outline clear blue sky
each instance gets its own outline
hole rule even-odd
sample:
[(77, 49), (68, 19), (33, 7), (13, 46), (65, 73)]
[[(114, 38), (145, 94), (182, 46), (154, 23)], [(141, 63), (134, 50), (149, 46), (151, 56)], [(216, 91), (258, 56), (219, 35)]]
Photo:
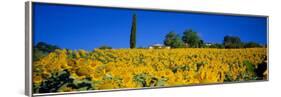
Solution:
[(161, 43), (162, 45), (165, 35), (172, 30), (181, 35), (186, 29), (194, 29), (205, 42), (216, 43), (222, 43), (224, 35), (229, 35), (238, 36), (245, 42), (254, 41), (265, 45), (267, 41), (267, 22), (266, 18), (258, 17), (235, 16), (219, 15), (209, 14), (187, 13), (155, 11), (140, 10), (118, 9), (91, 7), (80, 6), (58, 5), (36, 3), (34, 6), (34, 43), (44, 42), (58, 46), (62, 48), (66, 48), (75, 50), (79, 49), (92, 50), (103, 45), (107, 45), (116, 48), (129, 48), (130, 33), (132, 22), (132, 14), (137, 13), (137, 47), (146, 47), (152, 44)]

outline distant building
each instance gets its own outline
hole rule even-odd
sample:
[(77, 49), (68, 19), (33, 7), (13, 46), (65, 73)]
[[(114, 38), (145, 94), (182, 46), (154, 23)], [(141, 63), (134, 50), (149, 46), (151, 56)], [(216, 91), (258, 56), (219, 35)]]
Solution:
[(211, 43), (205, 43), (206, 46), (210, 46), (214, 44)]
[(170, 46), (166, 46), (162, 44), (152, 44), (154, 45), (150, 45), (149, 48), (150, 49), (170, 49)]

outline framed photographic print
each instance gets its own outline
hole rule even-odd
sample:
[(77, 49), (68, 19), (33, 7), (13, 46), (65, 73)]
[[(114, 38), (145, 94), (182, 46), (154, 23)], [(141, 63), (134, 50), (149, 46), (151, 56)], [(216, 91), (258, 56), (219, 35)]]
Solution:
[(52, 3), (35, 2), (26, 2), (26, 67), (26, 95), (48, 95), (108, 91), (138, 89), (146, 89), (185, 86), (249, 82), (268, 81), (268, 16), (260, 15), (253, 15), (222, 13), (171, 10), (138, 8), (128, 8), (124, 7), (83, 5)]

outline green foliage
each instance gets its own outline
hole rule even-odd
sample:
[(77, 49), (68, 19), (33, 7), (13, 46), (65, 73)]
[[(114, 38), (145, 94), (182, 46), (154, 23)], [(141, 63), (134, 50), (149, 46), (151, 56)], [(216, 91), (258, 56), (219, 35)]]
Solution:
[(165, 46), (169, 46), (173, 48), (179, 48), (184, 47), (184, 44), (179, 35), (178, 35), (174, 32), (169, 32), (165, 37), (164, 44)]
[(168, 32), (170, 33), (166, 34), (164, 42), (164, 45), (169, 46), (171, 46), (173, 44), (175, 37), (176, 39), (177, 34), (174, 32)]
[(224, 45), (222, 44), (213, 44), (208, 47), (210, 48), (224, 48)]
[(55, 45), (51, 45), (44, 42), (40, 42), (36, 44), (33, 48), (33, 61), (36, 61), (43, 57), (47, 55), (51, 52), (55, 51), (57, 49), (61, 49), (59, 47)]
[(105, 45), (101, 46), (100, 45), (99, 49), (112, 49), (112, 47)]
[(233, 65), (238, 65), (240, 68), (246, 66), (246, 70), (245, 72), (238, 75), (236, 79), (233, 79), (230, 73), (228, 72), (225, 76), (225, 77), (224, 81), (227, 82), (238, 81), (242, 81), (257, 80), (258, 79), (258, 75), (257, 77), (255, 70), (256, 71), (255, 65), (250, 62), (251, 61), (246, 60), (241, 64), (235, 64)]
[(180, 48), (184, 47), (184, 44), (180, 37), (180, 36), (177, 35), (174, 40), (174, 41), (171, 46), (171, 47), (176, 48)]
[(166, 84), (166, 80), (167, 82), (168, 78), (161, 77), (163, 78), (159, 78), (156, 84), (156, 86), (165, 86)]
[(248, 61), (244, 61), (244, 63), (246, 66), (248, 71), (253, 72), (254, 72), (255, 68), (253, 64), (252, 64)]
[(249, 42), (244, 44), (244, 48), (249, 48), (262, 47), (260, 44), (253, 42)]
[(48, 55), (48, 52), (44, 52), (38, 49), (39, 48), (34, 48), (33, 51), (33, 61), (36, 61), (43, 57)]
[(70, 76), (70, 72), (66, 70), (64, 70), (62, 71), (57, 73), (51, 74), (53, 75), (49, 78), (48, 78), (42, 82), (39, 88), (37, 88), (34, 86), (35, 87), (33, 91), (37, 93), (46, 93), (59, 92), (63, 92), (64, 87), (65, 88), (68, 88), (74, 90), (80, 90), (78, 91), (85, 90), (94, 90), (94, 85), (92, 83), (90, 78), (86, 78), (82, 80), (75, 80)]
[(73, 80), (73, 82), (68, 84), (68, 87), (72, 87), (70, 88), (78, 90), (80, 91), (89, 90), (94, 90), (95, 85), (92, 83), (91, 78), (86, 78), (82, 80)]
[(136, 14), (133, 14), (132, 26), (131, 30), (130, 41), (130, 48), (136, 48), (136, 29), (137, 31), (136, 22), (137, 17)]
[(204, 48), (205, 47), (204, 42), (205, 41), (201, 40), (199, 42), (199, 48)]
[(146, 87), (154, 87), (161, 86), (165, 86), (166, 82), (168, 79), (163, 77), (161, 78), (157, 78), (150, 75), (146, 73), (140, 73), (142, 74), (138, 74), (134, 76), (134, 81), (135, 81), (139, 84), (141, 85), (139, 86)]
[(72, 59), (76, 57), (75, 55), (75, 51), (69, 50), (67, 50), (67, 55), (69, 59)]
[(44, 42), (41, 42), (37, 43), (37, 45), (33, 48), (36, 48), (44, 52), (50, 53), (51, 52), (55, 51), (57, 49), (61, 49), (59, 47), (55, 45), (51, 45)]
[(200, 44), (202, 45), (203, 40), (202, 42), (200, 38), (197, 34), (197, 32), (195, 32), (190, 29), (188, 30), (186, 30), (183, 34), (182, 39), (184, 43), (188, 44), (188, 47), (197, 48), (201, 45)]
[(261, 45), (255, 42), (253, 42), (243, 43), (238, 36), (225, 36), (224, 39), (223, 43), (226, 49), (227, 48), (250, 48), (263, 47)]
[(137, 83), (141, 84), (142, 87), (146, 87), (147, 85), (146, 81), (147, 75), (147, 74), (142, 73), (134, 76), (134, 81), (139, 82)]
[(243, 43), (241, 41), (239, 37), (235, 36), (225, 36), (224, 39), (223, 43), (226, 49), (227, 48), (242, 48), (243, 47)]
[(52, 74), (52, 76), (46, 80), (42, 82), (42, 83), (40, 87), (37, 91), (40, 93), (46, 93), (57, 92), (59, 88), (63, 86), (64, 84), (73, 82), (73, 79), (69, 78), (70, 74), (69, 72), (65, 70), (65, 71), (60, 72), (58, 73)]
[(182, 66), (175, 66), (171, 68), (172, 72), (175, 73), (178, 71), (182, 70), (183, 71), (188, 71), (190, 67), (188, 65), (184, 65)]
[(257, 43), (253, 42), (243, 43), (240, 38), (241, 37), (235, 36), (228, 36), (228, 35), (224, 37), (223, 44), (215, 43), (216, 44), (207, 45), (203, 42), (205, 41), (201, 39), (197, 33), (197, 32), (194, 31), (190, 29), (183, 32), (183, 35), (181, 39), (178, 37), (181, 37), (174, 32), (170, 32), (165, 36), (164, 43), (165, 46), (169, 46), (173, 48), (191, 47), (192, 48), (252, 48), (263, 47), (263, 46)]
[(256, 74), (255, 73), (255, 66), (253, 64), (246, 60), (247, 61), (242, 62), (245, 64), (243, 65), (246, 65), (247, 72), (242, 75), (242, 78), (248, 80), (256, 80), (257, 78)]

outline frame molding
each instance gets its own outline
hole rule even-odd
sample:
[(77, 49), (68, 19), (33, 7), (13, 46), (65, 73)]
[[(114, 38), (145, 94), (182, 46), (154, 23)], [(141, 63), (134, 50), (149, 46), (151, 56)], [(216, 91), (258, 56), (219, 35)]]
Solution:
[[(212, 12), (201, 11), (183, 10), (173, 10), (169, 9), (153, 8), (146, 8), (134, 7), (114, 6), (109, 6), (97, 5), (89, 4), (91, 5), (81, 4), (62, 3), (48, 2), (28, 1), (26, 2), (25, 3), (25, 95), (30, 97), (37, 96), (58, 95), (76, 94), (87, 93), (109, 92), (116, 91), (138, 90), (147, 89), (156, 89), (165, 88), (184, 87), (197, 86), (208, 85), (212, 85), (233, 84), (241, 83), (258, 82), (265, 82), (269, 81), (269, 30), (269, 16), (267, 15), (260, 15), (246, 14), (232, 13)], [(33, 6), (31, 6), (35, 3), (50, 4), (54, 5), (75, 6), (90, 7), (103, 8), (122, 9), (129, 10), (127, 9), (134, 10), (157, 11), (166, 12), (170, 12), (189, 13), (206, 14), (217, 15), (238, 16), (258, 17), (262, 17), (267, 19), (267, 55), (268, 65), (267, 63), (268, 71), (268, 79), (266, 80), (243, 81), (229, 82), (220, 83), (202, 84), (189, 85), (162, 87), (153, 87), (133, 88), (124, 88), (118, 89), (98, 90), (78, 91), (68, 92), (48, 93), (33, 94), (32, 87), (32, 58), (33, 50), (32, 52), (33, 46)]]
[(28, 1), (29, 2), (25, 2), (25, 95), (31, 97), (32, 97), (32, 2)]

